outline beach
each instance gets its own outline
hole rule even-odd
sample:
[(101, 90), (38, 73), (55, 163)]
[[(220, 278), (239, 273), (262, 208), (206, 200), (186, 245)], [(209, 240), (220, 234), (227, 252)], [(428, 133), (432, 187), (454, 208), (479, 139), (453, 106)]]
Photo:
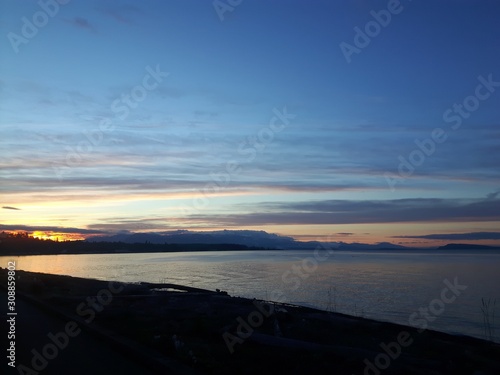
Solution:
[[(348, 374), (492, 374), (500, 372), (500, 345), (467, 336), (456, 336), (415, 327), (409, 327), (283, 303), (230, 296), (227, 292), (219, 290), (214, 291), (172, 284), (158, 283), (126, 283), (16, 271), (16, 297), (65, 322), (75, 322), (74, 331), (78, 329), (89, 333), (98, 341), (106, 341), (126, 358), (135, 360), (144, 370), (145, 375), (163, 368), (175, 373), (227, 374), (232, 373), (302, 373), (306, 372)], [(27, 342), (18, 342), (17, 355), (32, 349)], [(67, 363), (69, 373), (78, 360), (68, 358)], [(7, 270), (2, 269), (2, 278), (7, 279)], [(18, 325), (24, 311), (18, 310)], [(109, 361), (120, 361), (119, 356), (112, 356)], [(51, 374), (49, 359), (45, 373)], [(64, 358), (65, 353), (62, 349), (58, 356)], [(87, 357), (82, 351), (80, 360)]]

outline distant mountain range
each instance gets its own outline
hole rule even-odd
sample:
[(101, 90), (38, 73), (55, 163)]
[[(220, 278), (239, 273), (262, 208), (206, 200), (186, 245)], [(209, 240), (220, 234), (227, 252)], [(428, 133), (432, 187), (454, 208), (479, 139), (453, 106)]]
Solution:
[(197, 232), (185, 230), (153, 233), (142, 233), (124, 232), (113, 235), (89, 237), (85, 240), (71, 241), (57, 241), (30, 237), (27, 232), (15, 233), (0, 233), (0, 255), (79, 254), (126, 253), (206, 251), (279, 249), (292, 250), (322, 250), (326, 249), (339, 250), (367, 250), (403, 250), (407, 251), (418, 250), (440, 251), (457, 250), (500, 250), (500, 248), (474, 244), (450, 244), (436, 248), (416, 248), (397, 245), (387, 242), (372, 244), (336, 242), (298, 241), (290, 237), (271, 234), (264, 231), (238, 230), (227, 230), (207, 232)]
[(494, 247), (485, 245), (473, 244), (461, 244), (451, 243), (453, 244), (449, 244), (442, 246), (438, 247), (438, 250), (462, 250), (460, 249), (467, 250), (472, 250), (470, 249), (477, 250), (481, 250), (498, 249), (498, 247)]
[(233, 244), (274, 249), (314, 249), (320, 246), (327, 246), (339, 250), (370, 250), (393, 249), (410, 249), (410, 248), (386, 242), (374, 244), (335, 242), (323, 243), (316, 241), (309, 241), (305, 242), (296, 240), (291, 237), (268, 233), (264, 231), (240, 230), (226, 230), (207, 232), (197, 232), (185, 230), (156, 233), (136, 233), (126, 232), (108, 236), (95, 236), (87, 239), (86, 242), (112, 242), (133, 243), (170, 244)]

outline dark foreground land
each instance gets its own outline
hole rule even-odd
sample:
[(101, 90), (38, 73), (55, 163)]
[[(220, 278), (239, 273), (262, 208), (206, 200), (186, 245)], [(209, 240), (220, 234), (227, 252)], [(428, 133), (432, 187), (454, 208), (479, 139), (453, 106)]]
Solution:
[[(422, 374), (429, 375), (450, 374), (491, 375), (500, 373), (500, 345), (468, 337), (460, 337), (365, 319), (303, 307), (232, 297), (223, 292), (211, 291), (168, 284), (128, 284), (16, 271), (16, 365), (22, 363), (32, 371), (19, 372), (9, 367), (4, 355), (2, 367), (16, 374), (78, 374), (82, 373), (157, 374), (305, 374)], [(6, 286), (7, 270), (0, 271), (1, 285)], [(3, 310), (7, 311), (6, 292), (1, 290)], [(34, 363), (32, 348), (41, 354)], [(4, 338), (10, 327), (4, 322)]]

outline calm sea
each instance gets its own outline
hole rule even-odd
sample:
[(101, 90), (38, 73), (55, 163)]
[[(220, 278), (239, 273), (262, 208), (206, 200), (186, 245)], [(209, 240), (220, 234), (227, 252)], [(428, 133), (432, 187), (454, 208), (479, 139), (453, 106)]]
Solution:
[[(230, 295), (271, 300), (276, 300), (381, 320), (422, 327), (425, 321), (429, 328), (445, 332), (485, 338), (484, 314), (481, 310), (482, 298), (491, 300), (490, 319), (495, 341), (500, 341), (500, 251), (448, 251), (444, 252), (416, 251), (336, 251), (332, 253), (307, 251), (212, 251), (204, 252), (84, 255), (0, 257), (0, 265), (5, 268), (8, 260), (16, 260), (18, 269), (23, 270), (109, 280), (160, 282), (167, 282), (214, 290), (218, 288), (227, 291)], [(496, 298), (497, 321), (493, 321), (493, 302)], [(444, 291), (448, 284), (458, 284), (454, 291)]]

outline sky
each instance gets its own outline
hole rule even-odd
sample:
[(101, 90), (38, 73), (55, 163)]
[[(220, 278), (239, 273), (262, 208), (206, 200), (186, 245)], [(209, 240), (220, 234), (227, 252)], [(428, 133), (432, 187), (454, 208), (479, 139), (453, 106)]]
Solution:
[(76, 238), (122, 231), (157, 232), (185, 229), (200, 231), (227, 229), (263, 230), (304, 240), (375, 243), (387, 241), (408, 246), (433, 246), (450, 242), (500, 244), (500, 2), (482, 0), (372, 1), (280, 0), (166, 0), (136, 1), (50, 0), (32, 1), (0, 0), (0, 164), (1, 190), (0, 231), (20, 228), (49, 237)]

